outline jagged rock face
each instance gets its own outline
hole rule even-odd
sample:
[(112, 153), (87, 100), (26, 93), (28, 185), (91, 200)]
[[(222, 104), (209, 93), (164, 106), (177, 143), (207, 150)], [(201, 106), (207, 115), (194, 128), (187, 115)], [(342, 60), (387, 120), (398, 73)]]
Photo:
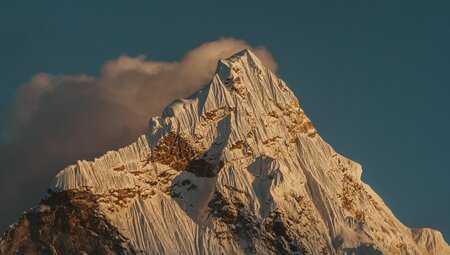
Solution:
[[(58, 173), (52, 185), (52, 203), (40, 203), (47, 206), (49, 211), (32, 210), (5, 234), (0, 245), (0, 251), (8, 255), (20, 247), (32, 247), (28, 250), (35, 253), (55, 248), (60, 255), (74, 253), (75, 247), (85, 247), (87, 253), (188, 254), (450, 254), (450, 249), (439, 232), (428, 229), (410, 229), (400, 223), (373, 190), (361, 181), (361, 169), (360, 165), (338, 154), (320, 137), (293, 94), (282, 80), (272, 73), (249, 51), (243, 51), (219, 62), (216, 73), (210, 84), (187, 99), (177, 100), (167, 107), (162, 116), (150, 119), (148, 134), (139, 138), (136, 143), (119, 150), (109, 152), (92, 162), (80, 161)], [(66, 244), (75, 237), (71, 229), (80, 226), (89, 231), (72, 245), (68, 244), (65, 250), (58, 250), (53, 239), (55, 235), (61, 236), (58, 242)], [(68, 206), (63, 194), (71, 194), (71, 201), (79, 201), (78, 196), (86, 198), (83, 203), (71, 203), (71, 209), (59, 210)], [(24, 219), (48, 217), (50, 211), (53, 219), (45, 222), (37, 221), (32, 226)], [(58, 222), (76, 219), (69, 229), (61, 227)], [(27, 234), (37, 230), (43, 235), (32, 238)], [(110, 232), (102, 232), (105, 225)], [(86, 240), (89, 235), (98, 237)]]
[(97, 212), (97, 198), (92, 193), (84, 191), (73, 191), (53, 192), (50, 191), (50, 195), (41, 202), (39, 207), (32, 211), (25, 213), (14, 227), (9, 229), (2, 238), (0, 254), (135, 254), (134, 250), (116, 228), (110, 224), (108, 220), (101, 214)]

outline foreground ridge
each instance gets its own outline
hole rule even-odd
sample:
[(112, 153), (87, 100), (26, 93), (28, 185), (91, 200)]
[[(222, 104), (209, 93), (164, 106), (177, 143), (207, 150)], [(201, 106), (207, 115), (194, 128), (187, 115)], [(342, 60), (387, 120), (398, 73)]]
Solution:
[(251, 51), (244, 50), (218, 63), (216, 72), (210, 83), (187, 99), (176, 100), (165, 109), (161, 117), (154, 117), (150, 120), (148, 133), (142, 136), (134, 143), (117, 151), (110, 151), (92, 162), (82, 161), (67, 167), (57, 174), (46, 196), (37, 207), (24, 214), (4, 235), (0, 241), (0, 254), (87, 254), (450, 254), (450, 249), (439, 232), (431, 229), (409, 229), (398, 220), (375, 192), (361, 181), (361, 166), (337, 153), (322, 139), (300, 106), (298, 100), (283, 81), (265, 67)]

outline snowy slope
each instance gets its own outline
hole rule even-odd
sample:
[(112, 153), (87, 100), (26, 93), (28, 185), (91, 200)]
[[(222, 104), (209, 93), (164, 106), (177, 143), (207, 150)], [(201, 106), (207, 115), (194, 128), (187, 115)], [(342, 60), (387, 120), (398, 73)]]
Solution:
[[(400, 222), (372, 189), (361, 181), (361, 166), (335, 152), (318, 134), (301, 108), (297, 99), (282, 80), (268, 70), (252, 52), (245, 50), (218, 62), (217, 71), (210, 84), (187, 99), (177, 100), (167, 107), (161, 117), (155, 117), (150, 120), (148, 134), (139, 138), (135, 143), (117, 151), (111, 151), (92, 162), (80, 161), (58, 173), (53, 182), (50, 195), (68, 192), (93, 194), (95, 214), (104, 219), (123, 241), (122, 247), (130, 247), (130, 253), (147, 254), (402, 254), (450, 254), (450, 249), (439, 232), (429, 229), (409, 229)], [(8, 253), (20, 246), (20, 235), (15, 234), (24, 224), (24, 217), (7, 232), (0, 243), (0, 253)], [(53, 204), (43, 201), (40, 207), (47, 206), (52, 213)], [(99, 234), (106, 240), (110, 235)], [(53, 249), (57, 252), (59, 248), (52, 244)]]

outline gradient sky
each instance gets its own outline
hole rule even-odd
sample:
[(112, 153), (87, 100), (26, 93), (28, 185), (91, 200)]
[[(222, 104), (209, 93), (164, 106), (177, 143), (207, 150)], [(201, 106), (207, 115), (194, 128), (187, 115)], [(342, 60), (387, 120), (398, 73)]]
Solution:
[[(167, 1), (157, 4), (152, 1), (136, 1), (132, 3), (121, 1), (78, 1), (74, 4), (57, 1), (11, 1), (0, 5), (0, 125), (4, 125), (3, 119), (18, 86), (25, 83), (36, 73), (99, 75), (99, 69), (105, 61), (124, 55), (135, 56), (144, 54), (154, 60), (169, 61), (179, 60), (187, 51), (204, 43), (225, 36), (242, 39), (252, 45), (264, 45), (273, 55), (278, 64), (278, 72), (299, 98), (302, 106), (323, 138), (333, 146), (336, 151), (363, 165), (363, 180), (375, 190), (403, 223), (411, 227), (430, 227), (442, 231), (446, 240), (450, 239), (450, 45), (450, 1), (369, 1), (293, 1), (292, 5), (265, 1), (244, 2), (240, 1), (195, 1)], [(6, 225), (2, 221), (0, 233)], [(7, 139), (2, 133), (0, 141)]]

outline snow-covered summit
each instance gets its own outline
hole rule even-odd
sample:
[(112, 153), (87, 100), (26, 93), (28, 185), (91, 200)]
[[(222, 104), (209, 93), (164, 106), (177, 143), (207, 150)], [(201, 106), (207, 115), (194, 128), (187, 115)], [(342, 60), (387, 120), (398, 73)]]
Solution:
[[(142, 136), (134, 143), (117, 151), (111, 151), (91, 162), (81, 161), (64, 169), (55, 177), (49, 195), (41, 203), (41, 209), (26, 213), (16, 226), (7, 232), (0, 243), (0, 253), (8, 254), (17, 248), (66, 253), (84, 251), (88, 253), (191, 254), (450, 254), (450, 249), (439, 232), (429, 229), (409, 229), (400, 222), (372, 189), (361, 181), (361, 166), (337, 153), (321, 138), (300, 106), (297, 99), (284, 82), (264, 66), (260, 60), (248, 49), (218, 62), (217, 70), (210, 83), (187, 99), (176, 100), (165, 109), (161, 117), (150, 118), (148, 134)], [(69, 229), (83, 229), (89, 240), (77, 239), (67, 233), (67, 226), (63, 227), (57, 224), (66, 220), (65, 215), (70, 215)], [(29, 229), (38, 235), (27, 236)], [(68, 211), (63, 215), (56, 213), (62, 210)]]

